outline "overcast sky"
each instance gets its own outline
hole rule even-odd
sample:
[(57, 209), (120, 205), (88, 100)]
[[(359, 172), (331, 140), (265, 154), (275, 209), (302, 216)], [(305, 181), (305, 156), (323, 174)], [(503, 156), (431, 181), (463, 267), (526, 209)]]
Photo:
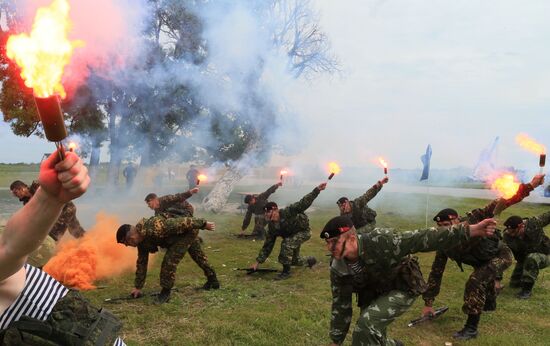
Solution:
[[(549, 1), (416, 1), (314, 0), (321, 14), (321, 25), (330, 38), (332, 46), (342, 65), (342, 76), (322, 78), (288, 89), (288, 97), (305, 125), (303, 133), (304, 147), (300, 155), (290, 158), (276, 158), (275, 163), (312, 162), (335, 160), (345, 165), (360, 164), (370, 165), (373, 159), (382, 154), (394, 167), (412, 168), (421, 166), (419, 158), (429, 143), (433, 146), (432, 165), (438, 168), (474, 165), (481, 150), (490, 145), (497, 135), (501, 138), (498, 154), (499, 165), (525, 167), (536, 166), (539, 159), (517, 147), (513, 139), (518, 132), (527, 133), (549, 147), (550, 142), (550, 44)], [(43, 152), (53, 150), (53, 145), (39, 139), (18, 138), (10, 134), (8, 125), (1, 123), (0, 128), (0, 162), (39, 161)]]

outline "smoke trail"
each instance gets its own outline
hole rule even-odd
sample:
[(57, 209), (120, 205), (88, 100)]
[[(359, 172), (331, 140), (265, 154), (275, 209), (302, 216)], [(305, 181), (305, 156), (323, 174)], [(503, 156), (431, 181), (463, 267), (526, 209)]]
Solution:
[(124, 247), (115, 242), (115, 233), (119, 224), (117, 218), (100, 212), (96, 217), (96, 224), (79, 239), (72, 239), (61, 243), (56, 255), (44, 266), (44, 270), (65, 285), (83, 290), (95, 289), (94, 282), (97, 280), (122, 274), (134, 268), (136, 255), (134, 249)]

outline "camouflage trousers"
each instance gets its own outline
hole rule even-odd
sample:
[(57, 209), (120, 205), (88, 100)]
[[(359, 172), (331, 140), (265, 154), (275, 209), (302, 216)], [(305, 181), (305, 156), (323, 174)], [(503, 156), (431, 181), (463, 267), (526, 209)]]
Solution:
[(185, 254), (197, 239), (198, 234), (198, 230), (195, 229), (187, 232), (183, 235), (171, 245), (167, 249), (161, 265), (160, 278), (160, 284), (162, 288), (171, 289), (174, 285), (177, 268), (178, 265), (183, 258)]
[(353, 332), (352, 345), (356, 346), (363, 345), (382, 345), (393, 346), (396, 344), (394, 340), (387, 337), (386, 332), (387, 327), (398, 317), (408, 310), (414, 302), (417, 297), (400, 290), (393, 290), (388, 293), (377, 298), (361, 310), (359, 318)]
[(550, 266), (550, 255), (546, 255), (541, 253), (531, 253), (526, 257), (524, 261), (517, 263), (512, 274), (510, 285), (512, 286), (519, 287), (523, 283), (534, 283), (538, 276), (539, 270)]
[(300, 256), (300, 249), (302, 244), (311, 238), (311, 231), (299, 232), (289, 237), (283, 238), (280, 251), (278, 258), (279, 263), (283, 265), (295, 265), (299, 266), (304, 264), (304, 258)]
[(466, 284), (464, 294), (464, 304), (462, 309), (465, 314), (481, 314), (487, 302), (490, 305), (496, 305), (496, 300), (497, 294), (495, 288), (495, 280), (501, 278), (503, 273), (512, 263), (512, 253), (508, 246), (503, 244), (499, 249), (498, 255), (492, 259), (486, 264), (481, 266), (475, 267)]
[(264, 215), (254, 215), (254, 228), (251, 234), (256, 236), (257, 238), (261, 239), (265, 239), (266, 233), (265, 228), (266, 224), (265, 217)]
[(191, 245), (188, 250), (190, 256), (195, 263), (203, 270), (204, 274), (207, 278), (210, 277), (215, 276), (215, 272), (212, 266), (208, 263), (208, 259), (202, 248), (201, 243), (201, 239), (197, 238)]
[(56, 222), (52, 228), (49, 233), (50, 237), (57, 241), (64, 235), (67, 229), (71, 235), (76, 238), (82, 237), (84, 235), (85, 231), (81, 226), (77, 218), (73, 217), (74, 218), (66, 219), (62, 220), (60, 219)]

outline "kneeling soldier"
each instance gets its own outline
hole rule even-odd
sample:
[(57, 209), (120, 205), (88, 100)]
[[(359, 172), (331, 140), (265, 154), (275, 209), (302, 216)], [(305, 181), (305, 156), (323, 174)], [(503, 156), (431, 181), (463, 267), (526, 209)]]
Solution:
[(302, 244), (311, 238), (311, 232), (308, 218), (304, 213), (311, 205), (320, 192), (326, 188), (326, 183), (322, 183), (299, 201), (284, 208), (279, 210), (276, 202), (269, 202), (264, 206), (266, 219), (268, 222), (268, 229), (267, 236), (254, 265), (251, 268), (256, 271), (260, 263), (264, 263), (271, 253), (275, 244), (276, 238), (279, 236), (283, 238), (278, 259), (283, 266), (283, 270), (277, 277), (278, 280), (287, 279), (290, 275), (291, 265), (300, 266), (307, 264), (310, 268), (316, 263), (316, 259), (311, 256), (304, 258), (300, 257), (300, 249)]
[(521, 290), (517, 297), (521, 299), (528, 299), (531, 295), (532, 289), (538, 276), (539, 270), (544, 268), (550, 265), (550, 238), (544, 234), (544, 227), (550, 224), (550, 211), (535, 217), (524, 219), (518, 216), (513, 216), (507, 219), (504, 225), (507, 227), (504, 233), (504, 240), (511, 249), (515, 258), (517, 263), (512, 274), (510, 285), (512, 287), (521, 287)]

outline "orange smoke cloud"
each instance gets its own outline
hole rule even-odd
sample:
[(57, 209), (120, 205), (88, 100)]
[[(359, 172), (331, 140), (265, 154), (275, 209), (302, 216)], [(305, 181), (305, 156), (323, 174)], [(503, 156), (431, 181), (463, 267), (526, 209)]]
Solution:
[(96, 280), (119, 275), (135, 268), (136, 254), (135, 249), (126, 247), (116, 243), (115, 235), (120, 223), (117, 218), (100, 212), (96, 217), (96, 224), (86, 232), (82, 238), (62, 241), (55, 256), (49, 260), (43, 269), (57, 280), (68, 286), (84, 290), (94, 289)]

